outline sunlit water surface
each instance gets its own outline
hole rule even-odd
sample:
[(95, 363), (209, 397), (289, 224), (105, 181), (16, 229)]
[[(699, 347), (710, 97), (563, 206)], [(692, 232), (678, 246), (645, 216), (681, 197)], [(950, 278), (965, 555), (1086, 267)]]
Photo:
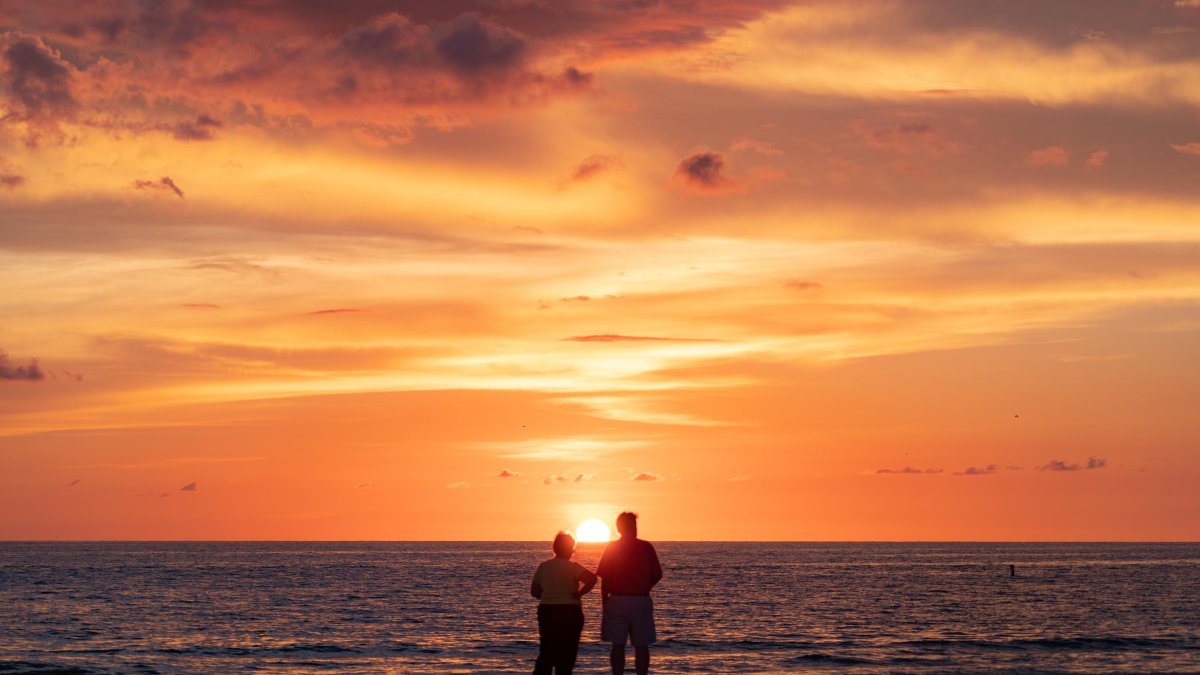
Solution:
[[(531, 574), (549, 547), (540, 543), (0, 543), (0, 672), (142, 673), (297, 672), (529, 672), (538, 649), (533, 599), (527, 594)], [(939, 671), (1200, 671), (1200, 544), (985, 544), (681, 543), (658, 543), (666, 577), (655, 593), (660, 642), (653, 649), (654, 672)], [(586, 623), (578, 672), (605, 672), (608, 646), (598, 642), (599, 600), (595, 593), (585, 599)], [(575, 559), (594, 569), (602, 545), (582, 545)]]

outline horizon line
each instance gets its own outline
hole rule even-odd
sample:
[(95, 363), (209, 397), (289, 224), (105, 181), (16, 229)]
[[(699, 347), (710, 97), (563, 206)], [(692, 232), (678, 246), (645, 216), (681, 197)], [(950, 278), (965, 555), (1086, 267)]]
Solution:
[[(1200, 539), (1161, 540), (1147, 539), (1117, 539), (1107, 540), (1073, 539), (1052, 540), (1048, 539), (974, 540), (897, 540), (849, 539), (842, 540), (760, 539), (652, 539), (651, 541), (662, 543), (741, 543), (816, 544), (1200, 544)], [(39, 543), (475, 543), (484, 544), (507, 543), (544, 543), (547, 539), (82, 539), (0, 539), (0, 544)], [(610, 543), (606, 542), (578, 542), (582, 545)]]

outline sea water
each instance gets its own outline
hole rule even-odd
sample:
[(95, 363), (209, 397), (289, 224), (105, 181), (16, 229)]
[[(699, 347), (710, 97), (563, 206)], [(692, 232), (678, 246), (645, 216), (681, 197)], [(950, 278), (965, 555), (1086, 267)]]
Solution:
[[(665, 577), (654, 593), (659, 639), (652, 652), (653, 672), (953, 671), (1200, 671), (1200, 544), (782, 543), (659, 542)], [(549, 543), (0, 543), (0, 672), (114, 673), (341, 672), (353, 673), (530, 672), (537, 650), (535, 601), (528, 593), (533, 570), (549, 553)], [(584, 598), (586, 621), (577, 671), (605, 673), (608, 648), (598, 640), (599, 596), (597, 592)], [(575, 560), (594, 569), (602, 546), (581, 544)]]

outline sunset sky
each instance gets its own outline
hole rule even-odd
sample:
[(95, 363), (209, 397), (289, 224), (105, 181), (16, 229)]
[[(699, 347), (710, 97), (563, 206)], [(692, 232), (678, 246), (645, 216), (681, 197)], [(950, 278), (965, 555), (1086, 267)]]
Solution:
[(1200, 1), (440, 0), (0, 1), (0, 539), (545, 539), (586, 519), (637, 510), (649, 540), (1196, 540), (1200, 528)]

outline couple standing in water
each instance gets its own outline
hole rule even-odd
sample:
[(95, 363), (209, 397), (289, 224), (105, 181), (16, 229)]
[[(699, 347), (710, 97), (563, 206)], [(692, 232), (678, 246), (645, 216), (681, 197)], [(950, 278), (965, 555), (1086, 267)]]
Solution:
[(575, 548), (575, 539), (569, 534), (560, 531), (553, 543), (554, 557), (540, 564), (532, 580), (531, 594), (540, 600), (537, 611), (540, 647), (534, 671), (535, 675), (556, 672), (560, 675), (572, 673), (584, 621), (581, 598), (592, 590), (598, 578), (602, 580), (602, 606), (601, 639), (612, 643), (611, 664), (614, 675), (623, 675), (625, 664), (625, 646), (627, 641), (634, 645), (636, 674), (646, 674), (649, 669), (649, 645), (657, 641), (650, 590), (662, 577), (662, 570), (654, 546), (637, 538), (637, 514), (624, 511), (615, 521), (620, 538), (606, 547), (595, 573), (570, 560)]

